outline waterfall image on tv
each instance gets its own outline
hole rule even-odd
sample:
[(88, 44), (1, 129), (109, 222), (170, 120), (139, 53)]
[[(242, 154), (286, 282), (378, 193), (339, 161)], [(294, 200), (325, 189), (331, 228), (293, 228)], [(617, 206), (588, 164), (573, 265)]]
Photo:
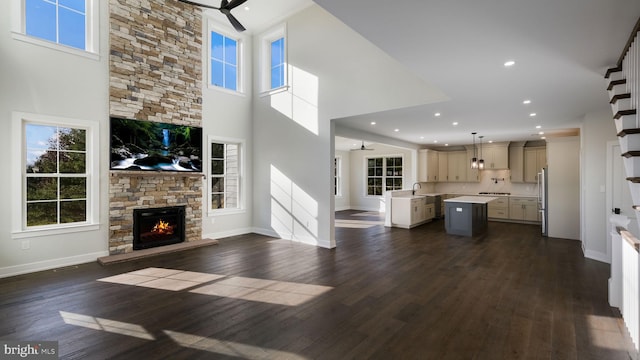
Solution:
[(110, 146), (111, 154), (110, 169), (115, 170), (176, 171), (189, 172), (202, 172), (202, 128), (192, 126), (178, 125), (156, 122), (117, 118), (111, 118), (111, 135)]

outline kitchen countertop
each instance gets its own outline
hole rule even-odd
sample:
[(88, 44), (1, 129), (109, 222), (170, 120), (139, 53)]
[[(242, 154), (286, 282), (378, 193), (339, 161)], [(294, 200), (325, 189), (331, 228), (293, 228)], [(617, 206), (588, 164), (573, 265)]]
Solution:
[(485, 204), (493, 200), (497, 200), (497, 197), (487, 196), (458, 196), (460, 197), (450, 198), (443, 201), (446, 202), (468, 203), (483, 203)]

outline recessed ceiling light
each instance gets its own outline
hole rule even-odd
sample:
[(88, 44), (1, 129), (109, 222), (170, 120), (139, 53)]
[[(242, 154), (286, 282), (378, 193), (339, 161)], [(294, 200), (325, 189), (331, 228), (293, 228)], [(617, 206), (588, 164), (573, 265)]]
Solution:
[(445, 146), (449, 146), (448, 142), (447, 144), (446, 142)]
[(536, 128), (536, 129), (540, 129), (542, 126), (541, 125), (537, 125)]
[(249, 6), (245, 6), (244, 9), (245, 11), (249, 11), (250, 9), (250, 7)]
[(523, 104), (527, 105), (525, 104), (530, 104), (531, 102), (531, 100), (525, 100), (524, 99)]
[(399, 129), (394, 129), (395, 132), (399, 132)]
[(543, 140), (547, 138), (544, 136), (542, 136), (541, 139), (543, 139)]
[(433, 143), (438, 143), (438, 140), (434, 140)]
[(544, 133), (545, 132), (541, 131), (537, 134), (542, 135), (544, 135)]
[(420, 136), (420, 139), (424, 139), (424, 136)]
[(493, 143), (493, 140), (490, 140), (487, 142), (492, 143)]
[(369, 124), (373, 125), (376, 125), (376, 122), (372, 122)]
[(534, 113), (530, 113), (529, 115), (530, 117), (534, 117), (538, 114)]
[(507, 61), (504, 64), (505, 67), (510, 67), (514, 65), (515, 65), (515, 61), (511, 60)]
[(454, 126), (456, 126), (460, 123), (456, 122), (453, 122), (452, 125)]
[(433, 115), (436, 117), (440, 117), (441, 115), (441, 113), (437, 112)]

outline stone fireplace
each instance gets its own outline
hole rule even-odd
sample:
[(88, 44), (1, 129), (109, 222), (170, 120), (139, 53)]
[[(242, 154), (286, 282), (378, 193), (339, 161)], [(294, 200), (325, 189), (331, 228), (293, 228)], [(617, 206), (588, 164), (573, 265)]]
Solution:
[[(198, 7), (188, 6), (176, 1), (152, 0), (139, 1), (123, 0), (109, 0), (110, 12), (110, 73), (109, 102), (110, 116), (183, 125), (202, 126), (202, 28), (201, 11)], [(134, 251), (134, 213), (154, 208), (179, 206), (184, 208), (184, 242), (201, 240), (202, 218), (203, 175), (197, 173), (124, 171), (110, 171), (109, 216), (110, 225), (109, 250), (110, 256)]]

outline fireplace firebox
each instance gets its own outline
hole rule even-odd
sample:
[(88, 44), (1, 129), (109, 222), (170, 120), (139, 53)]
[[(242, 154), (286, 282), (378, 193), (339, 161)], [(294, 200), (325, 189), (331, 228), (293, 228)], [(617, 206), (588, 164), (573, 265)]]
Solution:
[(134, 209), (133, 224), (133, 249), (137, 250), (178, 243), (183, 242), (185, 238), (185, 206), (176, 206), (174, 207), (151, 208), (139, 209)]

